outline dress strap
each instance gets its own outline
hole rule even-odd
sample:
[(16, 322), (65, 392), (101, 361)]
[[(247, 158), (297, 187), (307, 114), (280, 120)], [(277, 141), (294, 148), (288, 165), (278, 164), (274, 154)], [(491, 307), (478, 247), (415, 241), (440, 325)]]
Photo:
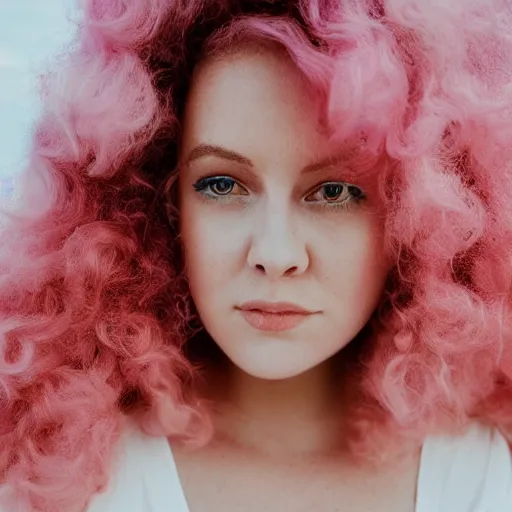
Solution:
[(495, 429), (475, 422), (463, 436), (432, 436), (425, 441), (422, 451), (418, 482), (416, 512), (505, 512), (512, 511), (512, 461), (509, 446), (501, 434)]

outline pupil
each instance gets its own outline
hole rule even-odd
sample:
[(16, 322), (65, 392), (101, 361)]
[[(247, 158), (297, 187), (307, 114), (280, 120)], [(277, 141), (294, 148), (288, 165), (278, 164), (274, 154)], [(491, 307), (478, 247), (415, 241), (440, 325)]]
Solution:
[(337, 199), (341, 194), (343, 190), (343, 186), (339, 184), (327, 184), (329, 185), (325, 185), (324, 192), (324, 194), (326, 198), (331, 200), (333, 199)]
[(215, 186), (216, 191), (220, 194), (225, 194), (229, 193), (232, 189), (233, 188), (233, 184), (231, 180), (224, 178), (220, 178), (222, 179), (217, 180), (214, 186)]

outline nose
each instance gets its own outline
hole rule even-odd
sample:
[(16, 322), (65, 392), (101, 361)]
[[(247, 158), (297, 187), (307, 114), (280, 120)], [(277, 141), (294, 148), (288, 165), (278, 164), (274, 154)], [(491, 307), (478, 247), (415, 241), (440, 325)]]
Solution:
[(282, 277), (302, 274), (306, 271), (310, 263), (307, 247), (298, 230), (293, 229), (291, 214), (285, 211), (274, 211), (259, 212), (258, 221), (253, 224), (254, 228), (247, 257), (247, 262), (250, 267), (274, 280)]

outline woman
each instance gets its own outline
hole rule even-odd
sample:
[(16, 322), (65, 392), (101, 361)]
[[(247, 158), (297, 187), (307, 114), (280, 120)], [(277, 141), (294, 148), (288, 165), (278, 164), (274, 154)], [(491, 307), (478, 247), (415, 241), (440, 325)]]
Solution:
[(504, 512), (512, 509), (512, 464), (507, 440), (512, 440), (512, 353), (510, 301), (512, 231), (511, 14), (504, 2), (344, 1), (340, 0), (260, 1), (85, 0), (78, 43), (43, 82), (45, 112), (35, 130), (32, 158), (20, 192), (24, 203), (2, 235), (0, 302), (2, 341), (1, 458), (3, 511), (283, 511)]

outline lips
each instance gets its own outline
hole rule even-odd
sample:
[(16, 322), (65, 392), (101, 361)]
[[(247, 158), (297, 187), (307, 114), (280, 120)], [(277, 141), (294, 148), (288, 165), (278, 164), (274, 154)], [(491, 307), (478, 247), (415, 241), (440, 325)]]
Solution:
[(277, 303), (273, 303), (258, 301), (253, 301), (244, 304), (237, 308), (247, 323), (258, 330), (275, 332), (289, 330), (295, 328), (316, 313), (293, 303), (281, 302)]

